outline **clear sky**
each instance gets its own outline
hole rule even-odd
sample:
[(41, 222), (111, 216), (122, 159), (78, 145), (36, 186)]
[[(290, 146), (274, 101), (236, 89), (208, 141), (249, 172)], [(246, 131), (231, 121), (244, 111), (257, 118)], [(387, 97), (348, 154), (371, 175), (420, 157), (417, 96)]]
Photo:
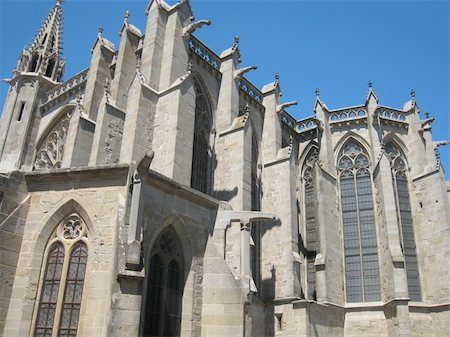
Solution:
[[(242, 56), (242, 66), (257, 65), (258, 69), (245, 75), (259, 88), (273, 80), (275, 72), (279, 72), (284, 101), (299, 100), (299, 106), (289, 108), (289, 112), (297, 118), (303, 118), (313, 114), (314, 90), (320, 88), (321, 97), (330, 109), (360, 104), (366, 99), (368, 79), (372, 81), (381, 104), (401, 108), (404, 102), (410, 99), (410, 91), (414, 87), (423, 118), (426, 110), (436, 119), (433, 128), (434, 140), (450, 139), (449, 66), (449, 1), (363, 1), (229, 1), (195, 1), (191, 1), (196, 19), (211, 19), (213, 24), (196, 31), (195, 35), (218, 54), (232, 45), (235, 35), (240, 36), (240, 48)], [(89, 66), (91, 48), (95, 40), (99, 26), (104, 25), (104, 36), (118, 45), (118, 32), (121, 27), (125, 10), (129, 9), (131, 13), (130, 21), (144, 32), (146, 17), (144, 13), (149, 1), (106, 0), (102, 1), (67, 0), (63, 3), (64, 19), (64, 55), (67, 59), (65, 79)], [(55, 1), (42, 1), (0, 0), (0, 78), (9, 78), (22, 48), (30, 42)], [(450, 179), (450, 146), (440, 148), (447, 179)], [(2, 107), (8, 85), (0, 83), (0, 104)], [(174, 0), (167, 1), (173, 5)]]

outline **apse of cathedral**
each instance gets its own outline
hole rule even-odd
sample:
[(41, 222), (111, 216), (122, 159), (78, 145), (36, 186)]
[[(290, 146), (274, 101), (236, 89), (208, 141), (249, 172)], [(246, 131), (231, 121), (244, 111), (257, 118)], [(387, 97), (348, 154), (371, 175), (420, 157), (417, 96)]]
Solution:
[(442, 337), (450, 335), (450, 183), (446, 181), (437, 148), (449, 142), (432, 140), (433, 117), (420, 115), (414, 92), (401, 109), (381, 105), (371, 82), (363, 104), (343, 108), (329, 109), (317, 90), (313, 115), (297, 121), (286, 109), (297, 102), (282, 102), (279, 76), (259, 90), (245, 75), (256, 67), (241, 66), (239, 40), (224, 51), (213, 51), (194, 34), (210, 21), (194, 19), (189, 0), (170, 5), (162, 0), (150, 1), (146, 10), (147, 20), (145, 33), (133, 25), (127, 12), (121, 25), (119, 46), (112, 44), (100, 29), (92, 49), (91, 65), (63, 81), (65, 62), (61, 55), (63, 34), (63, 3), (59, 0), (51, 9), (30, 45), (23, 49), (12, 74), (0, 125), (0, 297), (0, 334), (7, 336), (304, 336)]

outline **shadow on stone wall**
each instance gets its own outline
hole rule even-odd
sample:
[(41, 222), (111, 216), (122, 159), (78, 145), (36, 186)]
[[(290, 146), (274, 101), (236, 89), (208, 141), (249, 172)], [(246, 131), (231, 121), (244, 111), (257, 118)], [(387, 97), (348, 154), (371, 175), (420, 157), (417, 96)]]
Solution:
[(0, 277), (0, 335), (2, 335), (8, 308), (21, 247), (25, 223), (29, 208), (29, 198), (23, 174), (19, 172), (12, 172), (7, 175), (0, 175)]

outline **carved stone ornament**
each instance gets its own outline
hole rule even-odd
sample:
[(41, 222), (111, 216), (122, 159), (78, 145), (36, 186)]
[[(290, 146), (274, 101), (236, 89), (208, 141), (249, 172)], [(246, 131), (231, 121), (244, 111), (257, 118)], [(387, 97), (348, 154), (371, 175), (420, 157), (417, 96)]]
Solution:
[(37, 150), (34, 166), (35, 170), (47, 169), (60, 168), (61, 166), (67, 134), (69, 126), (70, 118), (72, 114), (71, 113), (64, 116), (55, 126), (49, 133)]
[(59, 226), (56, 234), (59, 239), (63, 241), (67, 241), (70, 242), (81, 238), (87, 234), (85, 224), (83, 220), (75, 213), (71, 214), (62, 221)]

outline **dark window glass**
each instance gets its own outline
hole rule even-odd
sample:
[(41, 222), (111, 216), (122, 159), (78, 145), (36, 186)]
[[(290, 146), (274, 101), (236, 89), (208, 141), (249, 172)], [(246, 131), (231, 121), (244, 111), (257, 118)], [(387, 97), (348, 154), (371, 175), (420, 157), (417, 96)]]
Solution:
[(159, 336), (160, 324), (161, 320), (162, 300), (164, 292), (163, 282), (163, 273), (164, 273), (162, 261), (159, 255), (155, 253), (150, 260), (149, 275), (149, 280), (147, 294), (147, 301), (145, 322), (144, 329), (144, 336)]
[(192, 187), (204, 193), (210, 193), (210, 187), (211, 183), (210, 174), (210, 137), (212, 125), (212, 116), (204, 93), (197, 82), (194, 82), (194, 86), (196, 94), (195, 105), (194, 139), (193, 146), (192, 166), (191, 177), (191, 187)]
[(181, 244), (172, 228), (166, 230), (156, 239), (148, 268), (148, 282), (147, 287), (145, 313), (143, 325), (143, 336), (180, 336), (183, 287), (184, 283), (183, 274)]
[(59, 329), (58, 336), (76, 336), (77, 332), (80, 310), (86, 268), (87, 256), (87, 246), (82, 242), (76, 245), (71, 254), (65, 288), (64, 297), (64, 301), (62, 307), (61, 319)]
[(61, 243), (57, 243), (52, 246), (48, 254), (47, 264), (44, 277), (41, 296), (39, 306), (34, 336), (39, 337), (51, 337), (53, 329), (56, 307), (59, 288), (61, 279), (64, 260), (64, 249)]

